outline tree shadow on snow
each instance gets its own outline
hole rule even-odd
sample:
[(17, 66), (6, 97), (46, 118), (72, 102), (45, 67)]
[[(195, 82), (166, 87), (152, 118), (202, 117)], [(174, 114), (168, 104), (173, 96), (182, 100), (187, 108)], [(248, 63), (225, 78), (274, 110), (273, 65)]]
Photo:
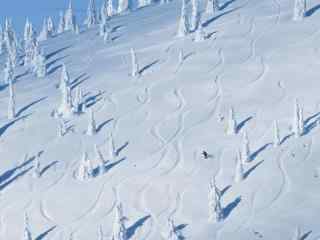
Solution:
[(63, 47), (52, 52), (46, 55), (46, 59), (49, 59), (54, 56), (72, 47), (74, 45), (69, 45), (64, 47)]
[(46, 236), (50, 233), (55, 229), (56, 229), (57, 226), (54, 226), (50, 228), (46, 231), (41, 234), (37, 237), (36, 236), (35, 240), (41, 240), (46, 239)]
[(268, 143), (264, 145), (251, 154), (250, 159), (251, 161), (255, 160), (258, 155), (268, 147), (273, 144), (269, 143)]
[(103, 99), (99, 96), (102, 96), (105, 92), (104, 90), (103, 92), (99, 92), (98, 94), (88, 97), (85, 101), (86, 103), (86, 107), (89, 108), (97, 103)]
[(70, 83), (71, 87), (72, 90), (78, 86), (82, 83), (90, 78), (86, 73), (84, 73), (82, 74), (75, 79)]
[(312, 231), (310, 231), (302, 235), (301, 240), (305, 240), (311, 235)]
[(31, 107), (37, 104), (38, 103), (39, 103), (45, 100), (46, 98), (47, 100), (47, 97), (43, 97), (37, 100), (32, 102), (19, 110), (16, 115), (17, 115), (18, 118), (23, 112), (27, 110)]
[(119, 156), (122, 151), (129, 145), (129, 142), (128, 141), (126, 142), (116, 150), (116, 156)]
[(250, 121), (253, 117), (251, 116), (249, 117), (248, 117), (239, 123), (236, 127), (236, 132), (239, 133), (241, 129), (245, 126), (246, 123)]
[(33, 166), (29, 167), (28, 169), (24, 170), (21, 172), (17, 174), (13, 177), (4, 183), (0, 185), (0, 191), (4, 190), (4, 189), (12, 183), (14, 182), (18, 179), (23, 176), (30, 171), (33, 167)]
[(236, 8), (231, 10), (229, 10), (227, 11), (215, 16), (212, 18), (203, 23), (203, 27), (206, 27), (216, 20), (222, 17), (223, 16), (233, 12), (239, 9), (241, 7)]
[(256, 168), (264, 162), (264, 160), (263, 160), (259, 162), (253, 166), (244, 173), (244, 179), (246, 179)]
[(97, 132), (100, 132), (103, 128), (103, 127), (109, 123), (110, 122), (114, 120), (112, 117), (111, 119), (109, 119), (103, 122), (97, 126)]
[(21, 120), (26, 118), (32, 114), (28, 114), (23, 116), (22, 116), (12, 120), (8, 123), (7, 123), (3, 126), (0, 128), (0, 138), (8, 129), (9, 128), (17, 122)]
[[(123, 158), (119, 160), (104, 166), (104, 174), (105, 174), (111, 170), (113, 168), (118, 165), (122, 162), (126, 160), (126, 157)], [(99, 176), (100, 174), (100, 166), (97, 167), (93, 169), (93, 173), (92, 174), (94, 178)], [(109, 161), (105, 161), (105, 164), (109, 163), (111, 161), (107, 160)]]
[(160, 62), (159, 58), (158, 60), (156, 60), (149, 64), (143, 67), (139, 72), (139, 74), (142, 74), (150, 68), (156, 64)]
[(219, 10), (223, 10), (229, 6), (231, 4), (237, 0), (230, 0), (226, 2), (221, 6), (220, 5)]
[(223, 210), (223, 214), (224, 218), (227, 218), (231, 213), (238, 205), (241, 201), (241, 197), (237, 197), (237, 198), (226, 206)]
[(317, 5), (306, 11), (305, 16), (308, 17), (312, 16), (316, 11), (320, 9), (320, 4)]
[(131, 226), (127, 229), (127, 234), (126, 234), (128, 239), (130, 239), (135, 233), (137, 229), (142, 227), (145, 222), (152, 216), (148, 215), (144, 217), (143, 217), (138, 220)]
[(43, 168), (40, 172), (40, 176), (44, 175), (48, 170), (57, 164), (58, 164), (58, 161), (54, 161), (50, 163)]

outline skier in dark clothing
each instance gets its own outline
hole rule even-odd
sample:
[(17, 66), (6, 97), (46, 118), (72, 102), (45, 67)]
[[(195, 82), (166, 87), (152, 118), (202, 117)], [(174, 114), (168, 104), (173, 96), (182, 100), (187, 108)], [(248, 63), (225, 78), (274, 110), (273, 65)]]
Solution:
[(209, 158), (209, 154), (205, 151), (203, 151), (202, 154), (204, 158), (204, 159), (208, 159)]

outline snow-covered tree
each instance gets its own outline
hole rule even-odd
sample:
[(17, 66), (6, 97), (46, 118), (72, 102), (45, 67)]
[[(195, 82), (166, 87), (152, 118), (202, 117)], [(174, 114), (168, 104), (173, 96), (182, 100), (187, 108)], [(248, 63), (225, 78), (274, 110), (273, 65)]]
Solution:
[(72, 1), (70, 0), (69, 3), (68, 9), (66, 11), (64, 16), (65, 22), (65, 31), (73, 31), (73, 32), (75, 31), (76, 19), (76, 18), (73, 11), (72, 5)]
[(213, 15), (214, 14), (218, 11), (219, 11), (219, 0), (208, 0), (207, 3), (206, 9), (206, 13), (209, 15)]
[(183, 49), (180, 49), (179, 52), (179, 65), (183, 65), (182, 64), (184, 61), (184, 54)]
[(189, 32), (189, 28), (188, 17), (186, 6), (186, 0), (182, 0), (181, 14), (178, 27), (177, 37), (183, 37), (187, 36)]
[(8, 86), (9, 91), (9, 95), (8, 110), (8, 119), (14, 119), (16, 116), (16, 109), (15, 104), (16, 106), (15, 99), (15, 93), (13, 85), (14, 77), (13, 78), (9, 78), (9, 88)]
[(25, 212), (24, 219), (24, 227), (23, 240), (33, 240), (31, 231), (29, 222), (29, 218), (27, 214)]
[(42, 51), (41, 53), (37, 55), (36, 64), (36, 76), (39, 78), (44, 78), (47, 74), (47, 69), (46, 58), (43, 53)]
[(18, 43), (16, 35), (12, 26), (12, 21), (7, 18), (6, 17), (5, 24), (4, 37), (5, 47), (7, 51), (7, 53), (14, 67), (15, 67), (18, 62)]
[(47, 27), (49, 36), (52, 37), (55, 35), (55, 26), (53, 21), (51, 17), (49, 16), (47, 19)]
[(273, 124), (273, 145), (274, 147), (278, 147), (281, 143), (279, 130), (278, 123), (278, 122), (275, 120)]
[(91, 136), (95, 135), (97, 131), (96, 124), (94, 116), (94, 112), (93, 111), (91, 107), (89, 114), (88, 124), (87, 133), (86, 131), (87, 135)]
[(105, 161), (104, 157), (102, 153), (96, 144), (95, 143), (94, 147), (96, 158), (96, 159), (99, 163), (99, 174), (103, 174), (105, 171)]
[(218, 188), (215, 183), (215, 179), (214, 178), (210, 181), (209, 188), (209, 221), (214, 221), (219, 222), (223, 220), (224, 218), (224, 214), (223, 209), (221, 203), (221, 199), (222, 195), (220, 190)]
[(80, 29), (78, 24), (76, 24), (75, 27), (75, 34), (78, 35), (80, 34)]
[(110, 17), (108, 13), (108, 7), (109, 1), (107, 0), (103, 0), (102, 3), (100, 10), (101, 21), (100, 24), (102, 24), (106, 23), (109, 17)]
[(227, 134), (230, 135), (235, 135), (237, 132), (237, 124), (235, 119), (234, 112), (233, 108), (230, 108), (229, 112), (228, 125)]
[(119, 15), (120, 14), (128, 10), (129, 5), (129, 1), (127, 0), (118, 0), (118, 7), (117, 11)]
[(292, 129), (295, 136), (297, 138), (303, 135), (304, 131), (304, 124), (303, 109), (299, 104), (297, 99), (295, 99), (294, 108), (294, 115)]
[(115, 13), (116, 12), (113, 5), (113, 0), (106, 0), (108, 1), (107, 6), (107, 16), (112, 17)]
[(35, 158), (35, 163), (33, 169), (33, 177), (36, 178), (40, 178), (41, 176), (41, 170), (40, 155), (41, 155), (39, 152)]
[(200, 0), (193, 0), (191, 1), (192, 5), (191, 19), (190, 24), (191, 22), (191, 30), (196, 31), (198, 27), (199, 23), (199, 3), (198, 1)]
[(243, 136), (242, 145), (241, 160), (242, 158), (243, 163), (247, 163), (250, 162), (251, 159), (250, 146), (249, 138), (248, 137), (247, 132), (244, 132)]
[(114, 138), (112, 133), (110, 133), (110, 135), (107, 141), (107, 146), (108, 160), (112, 161), (113, 160), (115, 159), (117, 155), (116, 150), (115, 144), (114, 142)]
[(102, 225), (99, 225), (98, 232), (98, 240), (105, 240), (103, 229)]
[(65, 22), (65, 16), (63, 12), (61, 11), (60, 10), (59, 17), (60, 15), (58, 28), (57, 32), (60, 34), (64, 32), (65, 30), (66, 23)]
[(35, 33), (34, 32), (32, 23), (30, 22), (28, 18), (27, 17), (24, 29), (24, 41), (25, 43), (31, 40), (32, 39), (33, 39)]
[(131, 52), (131, 56), (132, 70), (131, 75), (132, 77), (136, 77), (139, 76), (139, 67), (136, 54), (134, 49), (132, 47), (130, 51)]
[(294, 234), (292, 238), (292, 240), (302, 240), (301, 232), (300, 231), (299, 227), (296, 227)]
[(9, 83), (10, 79), (14, 79), (14, 69), (11, 61), (9, 57), (8, 56), (6, 63), (5, 62), (4, 75), (4, 83), (7, 84)]
[(5, 42), (4, 41), (4, 37), (3, 30), (1, 24), (0, 25), (0, 54), (2, 54), (4, 49)]
[(128, 240), (127, 231), (125, 223), (127, 220), (123, 213), (123, 208), (121, 203), (118, 203), (117, 207), (116, 205), (116, 211), (115, 218), (112, 231), (112, 235), (111, 240)]
[(65, 64), (62, 64), (62, 68), (60, 78), (59, 88), (61, 91), (65, 90), (68, 85), (69, 87), (70, 81), (70, 77)]
[(306, 8), (306, 0), (295, 0), (294, 8), (293, 19), (295, 21), (299, 21), (303, 20), (304, 16), (305, 18)]
[(87, 10), (87, 16), (85, 21), (85, 25), (86, 24), (88, 28), (90, 28), (98, 23), (98, 18), (96, 9), (95, 0), (89, 0), (89, 2)]
[(104, 36), (108, 29), (107, 22), (101, 21), (101, 23), (99, 25), (99, 36), (104, 37)]
[(200, 20), (199, 23), (195, 33), (195, 37), (194, 41), (197, 42), (202, 42), (206, 40), (206, 34), (203, 28), (202, 22)]
[(38, 41), (44, 41), (48, 39), (49, 37), (48, 22), (47, 18), (45, 18), (43, 22), (42, 30), (41, 31), (38, 37)]
[(65, 120), (64, 122), (63, 118), (59, 118), (58, 121), (59, 119), (58, 124), (58, 137), (62, 137), (66, 134), (67, 130)]
[(84, 112), (84, 98), (82, 89), (79, 87), (76, 88), (75, 96), (73, 102), (73, 104), (74, 112), (79, 114)]
[(241, 153), (240, 150), (237, 154), (236, 161), (236, 165), (235, 176), (234, 180), (236, 183), (241, 182), (244, 178), (244, 173), (243, 164), (241, 158)]
[(169, 218), (168, 221), (168, 236), (167, 234), (166, 239), (171, 240), (179, 240), (183, 239), (183, 237), (181, 231), (179, 231), (174, 223), (173, 219)]
[(61, 90), (62, 97), (60, 106), (57, 111), (58, 113), (59, 114), (64, 116), (67, 117), (73, 114), (73, 106), (72, 99), (71, 90), (70, 86), (64, 85), (62, 89)]
[(107, 30), (104, 34), (103, 38), (104, 42), (104, 43), (108, 43), (112, 40), (111, 37), (111, 31), (109, 31)]
[(85, 181), (91, 179), (93, 175), (93, 170), (91, 162), (88, 157), (88, 156), (87, 152), (84, 151), (81, 162), (78, 169), (76, 176), (78, 180)]

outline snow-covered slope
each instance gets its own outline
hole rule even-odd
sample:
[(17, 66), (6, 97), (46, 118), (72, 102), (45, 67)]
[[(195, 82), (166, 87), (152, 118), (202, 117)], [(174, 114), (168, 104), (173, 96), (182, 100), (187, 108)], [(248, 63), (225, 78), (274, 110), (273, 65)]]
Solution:
[[(167, 233), (167, 219), (172, 218), (186, 239), (201, 240), (291, 239), (296, 228), (300, 228), (304, 239), (316, 239), (320, 235), (319, 220), (320, 206), (319, 153), (320, 149), (318, 120), (320, 116), (319, 83), (320, 56), (319, 51), (320, 10), (316, 0), (308, 1), (308, 16), (301, 22), (292, 22), (293, 0), (229, 0), (222, 2), (221, 10), (214, 16), (205, 16), (204, 30), (210, 36), (205, 42), (194, 43), (192, 34), (183, 39), (175, 38), (181, 5), (180, 1), (146, 7), (128, 14), (112, 17), (109, 25), (114, 29), (112, 42), (105, 44), (95, 28), (88, 30), (83, 27), (80, 35), (65, 33), (40, 44), (48, 56), (49, 74), (44, 80), (36, 78), (22, 67), (17, 67), (16, 96), (18, 115), (14, 121), (7, 120), (8, 89), (3, 86), (0, 92), (0, 239), (14, 240), (22, 239), (24, 214), (28, 213), (33, 239), (44, 240), (68, 239), (70, 232), (79, 240), (98, 239), (97, 231), (101, 225), (106, 239), (110, 239), (117, 202), (122, 202), (130, 239), (164, 240)], [(61, 95), (57, 87), (59, 82), (62, 62), (67, 65), (73, 86), (81, 86), (86, 95), (88, 107), (94, 110), (99, 132), (93, 136), (85, 135), (90, 112), (69, 118), (67, 124), (69, 130), (65, 136), (57, 137), (58, 121), (50, 115), (59, 106)], [(95, 143), (106, 157), (108, 153), (108, 139), (111, 132), (119, 155), (107, 164), (105, 173), (87, 181), (79, 181), (74, 177), (82, 158), (83, 151), (87, 151), (95, 167), (99, 164), (94, 151)], [(225, 219), (220, 223), (208, 222), (209, 203), (208, 198), (209, 182), (215, 176), (217, 186), (223, 190), (222, 201)], [(234, 184), (237, 151), (242, 148), (242, 134), (247, 131), (253, 160), (244, 166), (245, 180)], [(306, 134), (298, 139), (291, 135), (295, 97), (304, 108)], [(130, 76), (131, 67), (130, 48), (135, 48), (142, 75), (136, 79)], [(227, 135), (228, 112), (232, 106), (234, 110), (239, 132), (234, 136)], [(278, 121), (282, 143), (279, 147), (272, 147), (274, 119)], [(42, 174), (40, 178), (33, 177), (36, 155), (40, 155)], [(63, 0), (56, 3), (42, 3), (52, 12), (64, 5)], [(182, 48), (185, 60), (179, 65), (179, 52)], [(204, 150), (210, 154), (205, 160), (200, 153)], [(2, 70), (6, 55), (0, 55)], [(0, 16), (7, 15), (6, 9), (1, 9)]]

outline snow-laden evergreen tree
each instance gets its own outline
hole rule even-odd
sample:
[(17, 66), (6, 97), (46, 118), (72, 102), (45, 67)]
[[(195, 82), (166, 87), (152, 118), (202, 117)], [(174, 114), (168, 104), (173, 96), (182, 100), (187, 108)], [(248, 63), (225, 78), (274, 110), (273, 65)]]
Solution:
[(112, 231), (112, 235), (111, 240), (128, 240), (127, 231), (125, 223), (127, 220), (123, 213), (123, 208), (121, 203), (118, 203), (116, 207), (116, 211), (115, 218)]
[(65, 90), (67, 85), (68, 87), (70, 83), (70, 77), (65, 64), (63, 64), (62, 67), (60, 78), (60, 80), (59, 87), (61, 91)]
[(131, 75), (132, 77), (136, 77), (139, 76), (139, 67), (136, 54), (134, 49), (132, 47), (130, 51), (131, 52), (131, 56), (132, 70)]
[(110, 133), (110, 135), (107, 141), (107, 146), (108, 160), (112, 161), (117, 157), (117, 153), (115, 145), (114, 138), (112, 133)]
[(29, 222), (29, 218), (27, 214), (25, 212), (24, 219), (24, 225), (23, 240), (33, 240), (31, 231)]
[(182, 0), (181, 14), (178, 27), (177, 37), (183, 37), (187, 36), (189, 32), (189, 28), (188, 17), (186, 6), (186, 0)]
[(184, 54), (183, 49), (180, 49), (179, 52), (179, 65), (182, 65), (184, 61)]
[(7, 53), (14, 67), (15, 67), (18, 62), (18, 43), (16, 35), (12, 26), (12, 21), (6, 18), (5, 23), (4, 37), (5, 47), (7, 51)]
[(78, 35), (80, 34), (80, 29), (78, 24), (76, 24), (75, 27), (75, 34)]
[(30, 22), (28, 18), (27, 18), (25, 23), (24, 32), (24, 42), (26, 42), (32, 39), (32, 36), (30, 35), (32, 35), (34, 31), (33, 30), (32, 24)]
[(111, 36), (111, 31), (107, 30), (108, 31), (105, 31), (103, 38), (105, 44), (110, 43), (108, 42), (112, 41)]
[(235, 135), (237, 132), (237, 124), (235, 119), (234, 112), (233, 108), (230, 108), (229, 112), (228, 123), (227, 134), (230, 135)]
[(196, 31), (199, 25), (199, 0), (193, 0), (191, 1), (192, 5), (192, 11), (191, 16), (190, 27), (192, 31)]
[(206, 13), (209, 15), (212, 15), (217, 14), (215, 13), (219, 11), (219, 0), (208, 0), (207, 3), (206, 9)]
[(87, 129), (87, 135), (91, 136), (95, 135), (97, 131), (95, 118), (94, 117), (94, 113), (92, 109), (92, 107), (89, 112), (88, 126)]
[(293, 120), (292, 129), (293, 132), (295, 137), (297, 138), (303, 135), (304, 131), (304, 125), (303, 110), (300, 106), (297, 99), (295, 99), (294, 108), (294, 116)]
[(1, 24), (0, 25), (0, 54), (2, 54), (4, 49), (5, 42), (4, 41), (4, 37), (3, 30)]
[(85, 25), (86, 24), (88, 28), (90, 28), (98, 23), (98, 18), (96, 9), (95, 0), (89, 0), (89, 2), (87, 10), (87, 16), (85, 21)]
[(301, 232), (300, 231), (299, 227), (296, 227), (295, 231), (293, 235), (292, 240), (302, 240)]
[(279, 123), (275, 120), (273, 124), (273, 146), (276, 147), (280, 146), (281, 143), (279, 129), (278, 124)]
[(106, 0), (103, 0), (102, 3), (100, 10), (101, 22), (100, 24), (106, 23), (110, 16), (109, 17), (108, 8), (108, 2), (110, 1)]
[(30, 68), (35, 58), (37, 49), (38, 47), (38, 42), (34, 35), (32, 35), (30, 39), (26, 41), (25, 40), (24, 47), (25, 54), (24, 59), (24, 66), (28, 67)]
[(31, 60), (29, 66), (32, 72), (35, 73), (36, 73), (37, 70), (38, 58), (41, 53), (41, 50), (40, 49), (38, 40), (35, 38), (32, 44), (31, 55)]
[(241, 153), (240, 150), (237, 154), (236, 161), (236, 165), (235, 176), (234, 180), (236, 183), (241, 182), (244, 178), (244, 173), (243, 164), (241, 158)]
[(13, 84), (14, 78), (15, 77), (11, 77), (10, 79), (9, 77), (9, 85), (8, 90), (9, 88), (9, 93), (8, 110), (8, 119), (11, 120), (15, 118), (16, 116), (16, 112), (15, 93)]
[(91, 162), (88, 156), (87, 152), (84, 151), (81, 162), (78, 169), (76, 176), (78, 180), (83, 181), (85, 181), (91, 179), (93, 175), (93, 170)]
[(113, 0), (107, 0), (108, 4), (107, 2), (107, 16), (111, 17), (115, 14), (115, 10), (113, 4)]
[(102, 225), (99, 225), (98, 230), (98, 240), (105, 240), (104, 235), (103, 229)]
[(250, 162), (251, 158), (250, 148), (250, 144), (248, 136), (246, 130), (243, 135), (242, 146), (241, 158), (243, 162), (243, 163), (247, 163)]
[(44, 52), (39, 52), (41, 53), (37, 56), (36, 65), (36, 76), (39, 78), (44, 78), (47, 74), (47, 69), (46, 58), (43, 53)]
[(64, 16), (65, 22), (65, 29), (63, 30), (68, 31), (73, 31), (73, 32), (75, 31), (76, 19), (73, 11), (72, 4), (72, 0), (70, 0), (69, 3), (68, 9), (66, 11)]
[(96, 158), (96, 159), (99, 163), (99, 174), (103, 174), (105, 171), (105, 161), (104, 157), (102, 153), (96, 144), (95, 143), (94, 147)]
[(41, 176), (41, 167), (40, 158), (40, 154), (37, 154), (36, 158), (35, 156), (35, 163), (33, 169), (33, 175), (31, 175), (35, 178), (40, 178)]
[(99, 25), (99, 36), (104, 37), (104, 36), (107, 31), (107, 27), (108, 29), (107, 24), (107, 22), (103, 21), (101, 21), (101, 23)]
[(51, 17), (49, 16), (47, 19), (47, 26), (48, 32), (50, 37), (53, 37), (55, 34), (55, 26), (53, 21)]
[(59, 118), (58, 121), (58, 137), (63, 137), (66, 133), (67, 131), (65, 121), (61, 118)]
[(179, 231), (174, 223), (173, 219), (169, 218), (168, 221), (168, 236), (166, 236), (166, 239), (171, 240), (179, 240), (184, 239), (180, 231)]
[(222, 196), (221, 192), (216, 185), (215, 182), (214, 178), (210, 181), (209, 188), (209, 221), (214, 221), (219, 222), (223, 220), (224, 218), (224, 214), (223, 209), (221, 203), (221, 198)]
[(63, 89), (61, 89), (61, 91), (62, 97), (60, 106), (58, 109), (58, 114), (62, 115), (66, 117), (68, 117), (72, 115), (73, 113), (73, 106), (72, 99), (71, 90), (70, 86), (64, 85)]
[(61, 11), (60, 10), (59, 17), (60, 15), (58, 29), (57, 31), (59, 35), (60, 34), (64, 32), (65, 30), (65, 25), (66, 27), (65, 21), (65, 17), (63, 12)]
[(73, 104), (74, 112), (79, 114), (84, 112), (84, 98), (82, 89), (79, 87), (77, 87), (75, 91), (76, 91), (75, 94), (74, 101), (73, 99)]
[(4, 75), (4, 83), (7, 84), (9, 83), (10, 79), (14, 79), (14, 69), (11, 61), (9, 57), (8, 56), (6, 63), (5, 62)]
[(48, 25), (47, 18), (45, 18), (43, 22), (42, 30), (41, 31), (38, 37), (38, 41), (44, 41), (48, 39), (49, 38), (49, 34)]
[(118, 0), (118, 7), (117, 11), (119, 15), (120, 14), (128, 10), (129, 5), (129, 1), (127, 0)]
[(195, 37), (194, 41), (197, 42), (202, 42), (206, 40), (206, 34), (203, 28), (203, 26), (201, 20), (199, 20), (198, 26), (195, 33)]
[(303, 135), (305, 130), (304, 125), (304, 118), (303, 109), (302, 105), (299, 109), (299, 121), (298, 125), (300, 137), (301, 136)]
[(304, 16), (305, 18), (306, 8), (306, 0), (295, 0), (294, 8), (293, 19), (295, 21), (299, 21), (303, 20)]

